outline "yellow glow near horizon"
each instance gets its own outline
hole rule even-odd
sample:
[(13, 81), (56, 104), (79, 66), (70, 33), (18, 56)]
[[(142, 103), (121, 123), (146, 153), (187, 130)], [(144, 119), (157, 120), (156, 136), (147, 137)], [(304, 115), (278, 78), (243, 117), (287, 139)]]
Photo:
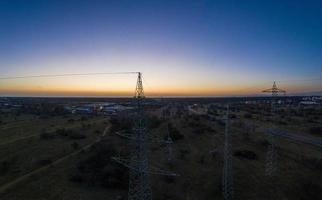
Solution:
[[(226, 69), (226, 65), (214, 64), (214, 69), (204, 70), (197, 70), (192, 66), (201, 66), (204, 64), (182, 59), (174, 60), (155, 56), (145, 57), (143, 61), (132, 56), (128, 56), (123, 59), (116, 56), (108, 59), (105, 57), (93, 57), (91, 60), (89, 56), (76, 60), (71, 58), (67, 59), (47, 60), (26, 64), (26, 69), (29, 73), (22, 71), (15, 75), (46, 74), (75, 73), (74, 68), (78, 69), (77, 73), (96, 72), (138, 71), (143, 71), (143, 82), (146, 96), (227, 96), (257, 94), (261, 94), (261, 90), (272, 87), (272, 82), (268, 81), (254, 74), (246, 72), (232, 73)], [(65, 77), (36, 78), (5, 80), (0, 80), (0, 95), (37, 96), (133, 96), (136, 84), (136, 74), (130, 75), (108, 75)], [(293, 84), (282, 84), (278, 83), (278, 87), (287, 90), (288, 92), (317, 91), (321, 90), (321, 82)], [(43, 66), (42, 71), (38, 71), (32, 68), (34, 66)], [(37, 73), (32, 73), (33, 71), (37, 71)], [(120, 66), (118, 68), (112, 66)]]
[[(3, 84), (0, 85), (0, 93), (9, 95), (30, 96), (133, 96), (136, 82), (135, 78), (131, 78), (131, 81), (120, 81), (116, 82), (112, 81), (106, 81), (98, 79), (86, 78), (85, 79), (76, 81), (66, 79), (59, 81), (34, 81), (11, 81), (11, 83), (7, 85)], [(164, 86), (157, 84), (153, 84), (148, 87), (144, 86), (146, 96), (224, 96), (237, 95), (260, 94), (262, 89), (266, 88), (262, 86), (255, 87), (235, 86), (224, 85), (215, 87), (213, 86), (193, 86), (192, 84), (188, 86), (181, 85), (175, 86), (169, 86), (171, 85)], [(297, 86), (293, 87), (287, 87), (288, 92), (294, 92), (306, 90), (308, 88), (304, 86)], [(266, 86), (270, 88), (270, 85)]]

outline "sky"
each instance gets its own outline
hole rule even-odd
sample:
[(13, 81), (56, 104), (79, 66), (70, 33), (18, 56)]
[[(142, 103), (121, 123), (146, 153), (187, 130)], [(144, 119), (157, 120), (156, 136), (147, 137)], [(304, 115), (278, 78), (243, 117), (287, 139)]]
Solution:
[[(51, 74), (112, 72), (139, 71), (143, 73), (143, 82), (146, 95), (153, 96), (231, 96), (260, 94), (262, 90), (271, 87), (275, 79), (280, 87), (291, 93), (322, 91), (322, 1), (289, 1), (285, 0), (271, 1), (249, 1), (181, 0), (146, 1), (134, 0), (100, 0), (72, 0), (39, 1), (31, 0), (0, 0), (0, 77)], [(127, 96), (134, 93), (137, 76), (128, 74), (110, 75), (81, 76), (0, 80), (0, 95), (5, 96)]]

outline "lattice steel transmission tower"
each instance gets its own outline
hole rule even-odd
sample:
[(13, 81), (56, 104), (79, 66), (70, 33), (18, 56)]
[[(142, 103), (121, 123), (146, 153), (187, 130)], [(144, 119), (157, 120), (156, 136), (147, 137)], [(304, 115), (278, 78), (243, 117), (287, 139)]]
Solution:
[(274, 81), (272, 88), (261, 91), (263, 92), (270, 93), (272, 94), (271, 101), (271, 120), (272, 124), (271, 125), (271, 129), (268, 130), (268, 141), (269, 143), (266, 156), (265, 173), (265, 175), (270, 176), (276, 175), (275, 174), (277, 170), (277, 160), (276, 143), (274, 135), (270, 132), (270, 131), (274, 129), (274, 119), (276, 99), (276, 98), (280, 92), (281, 93), (285, 94), (287, 92), (276, 87), (276, 82)]
[(225, 125), (225, 129), (224, 150), (224, 158), (223, 177), (223, 195), (225, 200), (232, 200), (233, 198), (234, 193), (233, 182), (233, 178), (232, 159), (232, 153), (231, 142), (230, 140), (231, 136), (229, 132), (229, 128), (230, 124), (229, 119), (229, 105), (227, 105), (227, 108), (225, 121), (226, 121)]
[(172, 161), (173, 155), (172, 151), (173, 153), (172, 147), (173, 141), (170, 135), (170, 134), (169, 128), (170, 124), (167, 124), (167, 137), (165, 143), (166, 141), (168, 153), (168, 158), (167, 158), (169, 162)]
[(149, 176), (151, 174), (157, 174), (171, 176), (176, 176), (176, 174), (150, 166), (148, 159), (148, 145), (151, 140), (146, 128), (144, 112), (143, 105), (145, 99), (142, 81), (142, 75), (139, 71), (138, 74), (137, 83), (134, 97), (136, 101), (136, 110), (134, 126), (132, 133), (128, 134), (124, 134), (118, 133), (122, 136), (128, 138), (131, 142), (131, 154), (129, 159), (118, 157), (113, 157), (112, 159), (121, 164), (129, 168), (129, 181), (128, 200), (152, 200), (152, 193)]

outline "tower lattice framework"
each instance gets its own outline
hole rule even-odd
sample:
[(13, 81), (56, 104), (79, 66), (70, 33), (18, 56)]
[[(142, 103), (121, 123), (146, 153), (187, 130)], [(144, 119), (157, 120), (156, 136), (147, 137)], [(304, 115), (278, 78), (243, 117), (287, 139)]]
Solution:
[(227, 108), (225, 120), (226, 121), (225, 125), (225, 129), (224, 150), (224, 158), (223, 177), (223, 195), (225, 200), (232, 200), (234, 195), (233, 180), (232, 158), (232, 156), (231, 137), (229, 131), (230, 122), (229, 121), (229, 105), (227, 105)]
[(268, 138), (267, 138), (269, 143), (266, 156), (265, 171), (265, 175), (270, 176), (272, 176), (276, 174), (277, 168), (277, 158), (276, 143), (274, 135), (270, 132), (270, 131), (274, 129), (274, 119), (276, 108), (275, 106), (276, 102), (276, 97), (277, 97), (279, 93), (281, 93), (285, 94), (287, 92), (276, 87), (276, 82), (274, 81), (272, 88), (265, 90), (263, 90), (263, 92), (270, 93), (272, 94), (271, 101), (271, 122), (272, 120), (271, 128), (268, 132)]
[(143, 99), (145, 98), (144, 93), (142, 81), (142, 76), (139, 71), (137, 82), (135, 94), (134, 98), (136, 99), (137, 107), (133, 131), (133, 138), (131, 142), (132, 147), (129, 170), (130, 168), (129, 179), (129, 183), (128, 200), (152, 200), (152, 194), (151, 187), (149, 181), (148, 165), (147, 146), (147, 134), (144, 117), (143, 108), (142, 109), (143, 103)]
[(134, 118), (134, 126), (131, 133), (115, 133), (130, 140), (131, 150), (130, 158), (129, 159), (118, 157), (113, 157), (112, 159), (128, 168), (129, 168), (129, 181), (128, 200), (152, 200), (152, 193), (150, 181), (150, 174), (162, 175), (169, 176), (178, 176), (178, 175), (169, 171), (163, 170), (153, 166), (149, 164), (148, 155), (149, 150), (148, 146), (151, 141), (158, 142), (166, 143), (166, 141), (151, 137), (148, 133), (146, 126), (144, 110), (144, 99), (145, 99), (142, 81), (142, 74), (138, 71), (138, 76), (135, 93), (134, 97), (136, 106), (136, 110)]

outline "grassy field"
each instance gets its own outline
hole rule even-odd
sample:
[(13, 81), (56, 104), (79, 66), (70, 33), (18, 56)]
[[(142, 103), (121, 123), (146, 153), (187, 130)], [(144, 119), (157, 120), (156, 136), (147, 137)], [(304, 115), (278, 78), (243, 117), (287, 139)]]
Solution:
[[(0, 149), (0, 158), (1, 168), (0, 185), (8, 183), (24, 175), (32, 172), (37, 169), (50, 164), (56, 160), (67, 155), (80, 148), (96, 140), (104, 129), (108, 120), (103, 117), (94, 117), (82, 119), (73, 116), (66, 118), (61, 118), (57, 117), (45, 119), (33, 119), (30, 115), (29, 118), (21, 121), (6, 123), (2, 128), (0, 136), (1, 140)], [(57, 130), (68, 130), (70, 135), (64, 135)], [(22, 132), (18, 131), (21, 129), (26, 130)]]
[[(127, 179), (122, 179), (125, 184), (119, 187), (114, 187), (95, 182), (102, 179), (94, 177), (94, 182), (88, 182), (87, 175), (81, 174), (85, 179), (81, 181), (70, 180), (72, 176), (79, 171), (80, 163), (86, 163), (87, 173), (97, 176), (106, 175), (94, 172), (109, 171), (111, 166), (116, 166), (109, 157), (117, 152), (128, 151), (127, 140), (116, 135), (110, 129), (101, 141), (97, 141), (106, 126), (111, 123), (112, 128), (114, 121), (107, 123), (108, 119), (98, 116), (93, 117), (82, 120), (80, 116), (69, 116), (64, 118), (36, 119), (16, 122), (18, 127), (23, 123), (26, 131), (22, 133), (15, 132), (20, 129), (14, 126), (15, 122), (11, 122), (2, 127), (9, 131), (1, 134), (5, 142), (0, 147), (0, 158), (2, 165), (0, 184), (0, 188), (22, 176), (45, 166), (47, 168), (34, 174), (11, 186), (0, 194), (0, 198), (6, 200), (33, 200), (38, 199), (55, 200), (59, 199), (84, 200), (96, 199), (98, 200), (127, 199)], [(150, 118), (156, 118), (157, 124), (150, 128), (149, 133), (162, 140), (167, 132), (167, 126), (169, 122), (172, 127), (170, 131), (175, 136), (172, 161), (168, 161), (167, 146), (163, 144), (151, 143), (150, 148), (150, 161), (152, 165), (177, 173), (179, 176), (170, 178), (151, 174), (151, 180), (154, 199), (159, 200), (173, 199), (178, 200), (223, 199), (221, 190), (223, 163), (224, 124), (219, 120), (214, 121), (203, 115), (192, 114), (187, 108), (179, 114), (177, 107), (164, 107), (150, 112)], [(264, 175), (267, 146), (267, 137), (262, 127), (265, 123), (265, 119), (254, 116), (250, 119), (244, 117), (245, 111), (232, 111), (231, 114), (237, 115), (232, 120), (230, 131), (232, 135), (233, 152), (233, 168), (235, 195), (235, 199), (293, 199), (297, 200), (315, 199), (322, 194), (322, 150), (318, 147), (287, 139), (276, 137), (278, 159), (276, 176), (268, 177)], [(82, 139), (74, 139), (56, 132), (63, 127), (86, 136)], [(96, 168), (100, 160), (91, 159), (104, 148), (113, 150), (113, 153), (102, 154), (106, 163), (100, 168)], [(163, 118), (161, 114), (165, 109), (170, 109), (172, 113), (170, 117)], [(255, 124), (255, 128), (249, 129), (242, 122), (247, 121)], [(79, 152), (56, 164), (55, 161), (77, 151)], [(37, 124), (43, 124), (47, 129), (45, 138), (43, 131)], [(88, 173), (89, 167), (93, 167), (90, 161), (94, 161), (94, 170)], [(85, 150), (81, 150), (81, 146), (94, 145)], [(113, 178), (113, 174), (108, 173), (107, 179)], [(34, 134), (38, 135), (25, 139), (20, 139)], [(3, 163), (8, 163), (7, 169)], [(121, 125), (123, 120), (119, 118)], [(278, 128), (286, 128), (279, 125)], [(220, 111), (221, 116), (225, 113)]]

